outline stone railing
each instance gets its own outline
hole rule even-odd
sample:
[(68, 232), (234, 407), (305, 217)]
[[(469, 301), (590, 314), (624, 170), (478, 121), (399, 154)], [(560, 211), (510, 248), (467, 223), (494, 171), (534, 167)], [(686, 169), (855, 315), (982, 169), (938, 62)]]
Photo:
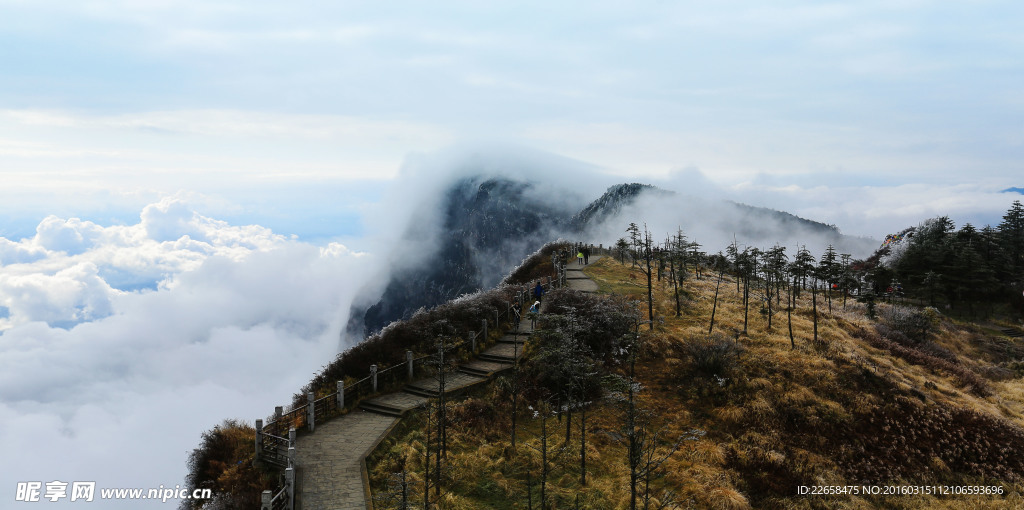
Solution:
[[(287, 439), (262, 432), (262, 420), (256, 420), (256, 451), (258, 456), (274, 464), (283, 463), (285, 467), (282, 486), (276, 494), (272, 491), (266, 489), (261, 496), (261, 510), (294, 510), (295, 488), (295, 447), (296, 431), (293, 427), (289, 430)], [(281, 456), (280, 449), (284, 445), (287, 453)]]

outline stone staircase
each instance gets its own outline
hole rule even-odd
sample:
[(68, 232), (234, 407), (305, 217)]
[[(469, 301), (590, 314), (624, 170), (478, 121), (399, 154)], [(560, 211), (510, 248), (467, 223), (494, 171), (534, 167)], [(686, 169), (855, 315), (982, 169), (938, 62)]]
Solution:
[[(517, 331), (509, 331), (499, 339), (495, 345), (481, 353), (477, 357), (459, 365), (445, 380), (445, 395), (460, 394), (472, 387), (485, 382), (502, 372), (512, 368), (517, 355), (521, 356), (525, 342), (533, 330), (529, 321), (523, 321)], [(439, 383), (435, 377), (427, 377), (405, 385), (401, 391), (382, 395), (361, 401), (358, 407), (365, 411), (395, 417), (399, 417), (408, 412), (421, 407), (430, 399), (439, 398)]]
[[(315, 434), (300, 436), (296, 444), (300, 482), (296, 503), (296, 510), (342, 510), (371, 508), (369, 489), (366, 485), (364, 459), (378, 442), (386, 436), (404, 414), (421, 407), (429, 400), (438, 396), (438, 382), (432, 376), (405, 385), (402, 390), (361, 401), (358, 409), (318, 426)], [(522, 356), (526, 339), (534, 332), (525, 314), (518, 330), (506, 332), (497, 343), (470, 360), (461, 364), (446, 378), (445, 395), (459, 394), (476, 385), (484, 383), (503, 371), (513, 368), (516, 358)], [(567, 287), (580, 290), (597, 291), (597, 285), (582, 274), (582, 267), (569, 264), (566, 276)], [(591, 256), (591, 262), (596, 261), (600, 256)]]

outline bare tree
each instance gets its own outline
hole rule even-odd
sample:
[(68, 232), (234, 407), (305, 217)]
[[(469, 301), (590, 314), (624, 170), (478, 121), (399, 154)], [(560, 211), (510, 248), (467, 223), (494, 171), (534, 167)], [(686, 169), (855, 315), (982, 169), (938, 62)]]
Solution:
[(553, 454), (548, 444), (552, 443), (547, 425), (547, 421), (549, 417), (557, 415), (557, 412), (553, 410), (548, 402), (541, 400), (537, 404), (537, 408), (529, 407), (535, 419), (539, 418), (541, 421), (541, 432), (538, 445), (534, 445), (527, 443), (528, 446), (541, 454), (540, 479), (540, 506), (541, 510), (548, 508), (547, 481), (551, 471), (553, 459), (549, 459), (549, 454)]
[(385, 508), (401, 510), (409, 510), (411, 502), (409, 496), (409, 490), (412, 483), (408, 477), (408, 472), (406, 468), (407, 460), (404, 456), (400, 462), (400, 471), (392, 473), (389, 478), (386, 490), (374, 497), (376, 508)]
[(720, 285), (722, 281), (725, 268), (725, 260), (720, 251), (716, 263), (718, 267), (718, 279), (716, 284), (715, 295), (708, 333), (710, 335), (713, 330), (719, 294)]
[(629, 467), (630, 510), (636, 510), (638, 501), (643, 501), (643, 508), (648, 508), (652, 494), (652, 483), (664, 475), (663, 464), (685, 441), (698, 439), (704, 435), (703, 431), (693, 430), (671, 443), (664, 441), (665, 424), (656, 429), (653, 424), (653, 412), (641, 407), (639, 399), (643, 387), (636, 379), (636, 362), (640, 349), (639, 321), (638, 320), (632, 342), (625, 346), (628, 365), (626, 375), (620, 378), (621, 390), (611, 394), (612, 401), (621, 409), (623, 422), (622, 437), (627, 449), (627, 459)]
[[(647, 278), (648, 309), (650, 322), (650, 330), (654, 329), (653, 297), (652, 264), (655, 255), (652, 236), (645, 223), (642, 234), (639, 230), (639, 226), (632, 222), (627, 230), (630, 234), (635, 253), (634, 258), (634, 263)], [(640, 264), (636, 264), (639, 258)]]

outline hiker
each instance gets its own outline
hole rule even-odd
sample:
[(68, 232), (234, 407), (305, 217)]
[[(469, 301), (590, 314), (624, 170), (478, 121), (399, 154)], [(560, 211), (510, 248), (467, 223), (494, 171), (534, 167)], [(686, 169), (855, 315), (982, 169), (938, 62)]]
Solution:
[(521, 318), (521, 314), (520, 310), (518, 306), (514, 306), (513, 309), (514, 313), (513, 318), (514, 331), (518, 331), (519, 329)]
[(589, 262), (590, 250), (588, 246), (585, 246), (582, 250), (582, 251), (584, 258), (584, 264), (589, 266)]
[(577, 252), (578, 265), (583, 265), (584, 263), (584, 257), (583, 253), (582, 248)]
[(537, 302), (542, 301), (542, 298), (545, 291), (540, 281), (538, 280), (536, 285), (533, 290), (533, 294)]
[(536, 300), (529, 310), (529, 316), (531, 320), (531, 327), (535, 329), (536, 325), (537, 318), (539, 314), (539, 309), (541, 302)]

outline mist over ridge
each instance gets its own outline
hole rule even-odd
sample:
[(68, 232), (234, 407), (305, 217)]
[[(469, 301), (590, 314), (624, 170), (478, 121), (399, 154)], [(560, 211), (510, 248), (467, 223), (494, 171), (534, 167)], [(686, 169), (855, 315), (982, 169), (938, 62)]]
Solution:
[(708, 183), (700, 182), (692, 194), (687, 189), (671, 190), (640, 182), (611, 183), (601, 194), (593, 191), (598, 183), (607, 183), (610, 177), (580, 163), (539, 152), (511, 153), (492, 149), (416, 160), (410, 167), (430, 169), (430, 183), (419, 189), (415, 180), (403, 184), (408, 190), (402, 199), (418, 202), (397, 238), (390, 253), (381, 255), (392, 261), (386, 274), (372, 280), (355, 299), (343, 343), (350, 345), (395, 320), (407, 318), (419, 308), (435, 306), (457, 296), (494, 286), (524, 257), (548, 241), (560, 238), (610, 246), (624, 236), (630, 222), (646, 226), (658, 241), (681, 230), (690, 239), (700, 243), (705, 251), (716, 252), (735, 242), (743, 246), (769, 247), (777, 244), (795, 249), (802, 245), (819, 254), (829, 245), (857, 257), (867, 256), (878, 244), (876, 240), (843, 235), (837, 227), (775, 210), (730, 201), (707, 192)]

